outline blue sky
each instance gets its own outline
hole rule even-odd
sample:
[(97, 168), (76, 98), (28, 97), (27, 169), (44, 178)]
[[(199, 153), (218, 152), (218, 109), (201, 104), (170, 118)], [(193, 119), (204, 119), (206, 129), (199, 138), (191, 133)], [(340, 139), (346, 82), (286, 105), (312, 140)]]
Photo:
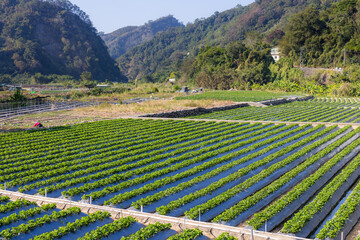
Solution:
[(252, 0), (176, 0), (178, 1), (170, 0), (70, 0), (72, 3), (77, 5), (88, 14), (97, 30), (107, 33), (114, 31), (119, 28), (127, 26), (137, 26), (142, 25), (150, 20), (155, 20), (161, 17), (171, 14), (185, 24), (189, 22), (193, 22), (196, 18), (209, 17), (216, 11), (220, 12), (234, 7), (240, 4), (245, 6), (254, 1)]

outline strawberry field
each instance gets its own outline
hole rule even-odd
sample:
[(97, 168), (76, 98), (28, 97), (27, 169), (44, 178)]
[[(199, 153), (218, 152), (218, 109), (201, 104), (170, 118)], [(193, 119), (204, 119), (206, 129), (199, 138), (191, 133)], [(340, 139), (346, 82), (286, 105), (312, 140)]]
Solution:
[(354, 98), (326, 98), (322, 99), (314, 99), (302, 102), (294, 102), (287, 104), (267, 107), (263, 108), (259, 107), (247, 107), (212, 113), (189, 117), (189, 118), (206, 119), (240, 120), (246, 121), (250, 120), (265, 121), (275, 121), (298, 122), (324, 122), (347, 123), (360, 123), (360, 99)]
[(34, 240), (57, 239), (76, 239), (80, 240), (109, 239), (113, 240), (118, 239), (124, 240), (137, 239), (156, 239), (163, 240), (167, 239), (172, 240), (183, 239), (184, 235), (188, 239), (207, 239), (199, 229), (187, 229), (181, 233), (171, 230), (171, 225), (158, 223), (150, 224), (146, 226), (138, 222), (132, 217), (123, 217), (115, 220), (111, 218), (110, 213), (98, 211), (93, 213), (87, 214), (82, 213), (79, 207), (73, 207), (63, 210), (57, 209), (55, 204), (46, 204), (39, 206), (34, 202), (23, 200), (9, 201), (9, 197), (0, 197), (0, 235), (6, 239), (30, 239)]
[[(146, 212), (237, 226), (250, 225), (255, 229), (293, 234), (300, 237), (317, 238), (335, 238), (346, 229), (351, 229), (358, 221), (359, 190), (360, 160), (360, 128), (317, 125), (232, 123), (209, 121), (193, 121), (120, 119), (38, 130), (1, 134), (0, 143), (0, 180), (2, 189), (55, 198), (62, 198), (125, 209), (142, 209)], [(132, 224), (133, 219), (115, 222), (105, 213), (84, 216), (77, 209), (57, 211), (52, 204), (34, 208), (32, 203), (22, 202), (14, 204), (3, 197), (0, 208), (1, 237), (18, 239), (51, 239), (52, 234), (63, 239), (92, 239), (91, 234), (102, 234), (101, 227), (112, 233)], [(151, 226), (165, 237), (151, 239), (180, 239), (168, 225)], [(47, 223), (54, 227), (32, 233), (30, 237), (19, 237)], [(129, 231), (116, 239), (139, 239), (136, 235), (140, 228), (133, 232)], [(55, 224), (51, 219), (57, 219), (69, 217), (68, 225)], [(206, 239), (198, 230), (187, 233), (196, 237), (184, 239)], [(65, 234), (79, 234), (66, 238)]]

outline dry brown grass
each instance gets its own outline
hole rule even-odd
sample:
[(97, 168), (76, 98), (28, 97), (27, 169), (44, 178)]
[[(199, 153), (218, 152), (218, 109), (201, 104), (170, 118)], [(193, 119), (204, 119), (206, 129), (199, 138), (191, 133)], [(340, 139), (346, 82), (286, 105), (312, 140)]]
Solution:
[(75, 109), (73, 110), (77, 115), (82, 116), (104, 117), (109, 118), (113, 118), (127, 116), (137, 116), (145, 114), (166, 112), (197, 108), (199, 107), (204, 108), (223, 106), (234, 104), (230, 101), (203, 100), (180, 100), (182, 101), (174, 100), (154, 100), (152, 101), (123, 105), (102, 104), (98, 106), (94, 107), (90, 107)]
[(33, 125), (38, 121), (42, 123), (46, 127), (63, 126), (68, 125), (72, 125), (86, 122), (90, 122), (104, 120), (107, 118), (98, 118), (94, 117), (78, 116), (71, 111), (58, 111), (56, 112), (49, 112), (45, 113), (29, 114), (7, 119), (0, 120), (0, 132), (4, 131), (22, 129), (28, 129), (33, 128)]
[(32, 114), (24, 115), (9, 119), (0, 120), (0, 132), (17, 129), (27, 129), (32, 128), (35, 122), (38, 121), (42, 123), (46, 127), (70, 125), (86, 122), (90, 122), (108, 119), (116, 119), (116, 118), (136, 116), (152, 113), (157, 113), (173, 111), (196, 108), (199, 107), (206, 108), (224, 106), (233, 104), (233, 102), (227, 101), (205, 100), (154, 100), (152, 101), (123, 105), (119, 105), (103, 104), (96, 107), (79, 108), (73, 110)]

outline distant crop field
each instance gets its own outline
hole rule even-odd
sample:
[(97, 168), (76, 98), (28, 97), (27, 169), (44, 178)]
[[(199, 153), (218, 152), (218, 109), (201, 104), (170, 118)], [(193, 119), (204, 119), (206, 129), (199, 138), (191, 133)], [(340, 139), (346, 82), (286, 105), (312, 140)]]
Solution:
[[(290, 93), (277, 93), (262, 91), (214, 91), (212, 92), (207, 92), (200, 94), (191, 95), (189, 96), (179, 97), (175, 98), (178, 100), (189, 99), (194, 99), (198, 100), (203, 99), (210, 99), (227, 101), (242, 102), (255, 102), (274, 99), (280, 98), (293, 97), (294, 95)], [(298, 96), (300, 95), (295, 95)]]
[(0, 177), (1, 187), (13, 191), (44, 195), (54, 198), (66, 197), (76, 201), (91, 201), (95, 204), (114, 206), (112, 207), (139, 209), (143, 207), (144, 211), (178, 217), (183, 216), (196, 220), (209, 221), (233, 225), (248, 224), (257, 229), (271, 231), (280, 228), (282, 233), (291, 233), (304, 237), (318, 237), (322, 239), (335, 235), (350, 224), (342, 219), (348, 219), (356, 212), (353, 206), (360, 203), (358, 176), (360, 175), (360, 158), (358, 154), (360, 150), (360, 128), (354, 129), (349, 126), (344, 128), (306, 125), (262, 124), (192, 121), (120, 119), (33, 131), (0, 134)]
[(246, 107), (200, 115), (188, 117), (188, 118), (201, 119), (212, 119), (235, 120), (241, 120), (246, 121), (250, 120), (261, 121), (275, 121), (298, 122), (323, 122), (346, 123), (360, 123), (360, 99), (331, 98), (333, 99), (316, 99), (304, 102), (294, 102), (275, 106), (271, 106), (263, 108), (255, 107)]

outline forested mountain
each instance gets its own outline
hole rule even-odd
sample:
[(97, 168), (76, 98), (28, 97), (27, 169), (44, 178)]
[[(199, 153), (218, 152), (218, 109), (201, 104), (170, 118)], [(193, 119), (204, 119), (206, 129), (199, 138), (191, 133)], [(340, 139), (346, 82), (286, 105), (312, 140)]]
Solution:
[[(290, 16), (305, 9), (309, 5), (313, 3), (318, 4), (317, 0), (258, 0), (246, 7), (238, 6), (237, 7), (221, 13), (216, 12), (211, 17), (201, 20), (196, 20), (194, 24), (189, 24), (184, 28), (180, 28), (170, 29), (162, 33), (155, 36), (154, 39), (140, 46), (134, 48), (119, 58), (117, 60), (120, 66), (121, 71), (131, 79), (138, 78), (145, 75), (150, 75), (156, 73), (155, 78), (160, 75), (164, 76), (173, 71), (178, 69), (186, 60), (194, 58), (202, 47), (208, 45), (214, 46), (215, 45), (225, 46), (233, 41), (245, 40), (250, 46), (253, 42), (257, 42), (257, 38), (265, 38), (270, 43), (276, 43), (284, 34), (283, 30)], [(320, 4), (328, 4), (324, 2)]]
[(302, 52), (302, 63), (306, 66), (341, 67), (344, 63), (344, 55), (346, 60), (345, 64), (359, 64), (360, 60), (360, 5), (358, 0), (342, 0), (328, 8), (318, 5), (311, 5), (303, 11), (293, 16), (291, 20), (285, 29), (285, 35), (281, 43), (282, 53), (299, 61), (301, 52)]
[(101, 36), (105, 42), (109, 49), (110, 55), (115, 59), (119, 57), (134, 47), (135, 47), (153, 39), (156, 33), (165, 31), (170, 28), (175, 27), (184, 27), (177, 19), (170, 15), (169, 16), (161, 18), (155, 21), (150, 21), (144, 25), (137, 27), (132, 26), (121, 28), (111, 33), (107, 34), (101, 34)]
[[(217, 46), (208, 46), (201, 48), (197, 56), (184, 62), (178, 73), (183, 80), (194, 85), (214, 89), (228, 89), (232, 88), (243, 89), (266, 89), (296, 92), (300, 91), (311, 94), (331, 94), (335, 96), (359, 96), (360, 92), (360, 2), (356, 0), (343, 0), (333, 3), (318, 3), (314, 2), (298, 13), (291, 15), (287, 24), (281, 29), (275, 28), (282, 36), (278, 42), (283, 56), (276, 64), (270, 56), (271, 45), (263, 41), (272, 42), (276, 39), (269, 38), (274, 31), (273, 29), (261, 35), (257, 32), (250, 32), (246, 34), (244, 41), (235, 41), (228, 43), (225, 47)], [(320, 67), (307, 75), (299, 68), (300, 58), (303, 67)], [(336, 67), (344, 67), (343, 71), (331, 70)]]
[(26, 73), (33, 74), (37, 73), (48, 74), (70, 75), (78, 78), (84, 72), (90, 72), (94, 79), (99, 80), (126, 81), (126, 78), (120, 73), (115, 61), (111, 58), (103, 41), (97, 34), (97, 30), (92, 25), (87, 15), (67, 0), (0, 0), (0, 73), (14, 75)]

